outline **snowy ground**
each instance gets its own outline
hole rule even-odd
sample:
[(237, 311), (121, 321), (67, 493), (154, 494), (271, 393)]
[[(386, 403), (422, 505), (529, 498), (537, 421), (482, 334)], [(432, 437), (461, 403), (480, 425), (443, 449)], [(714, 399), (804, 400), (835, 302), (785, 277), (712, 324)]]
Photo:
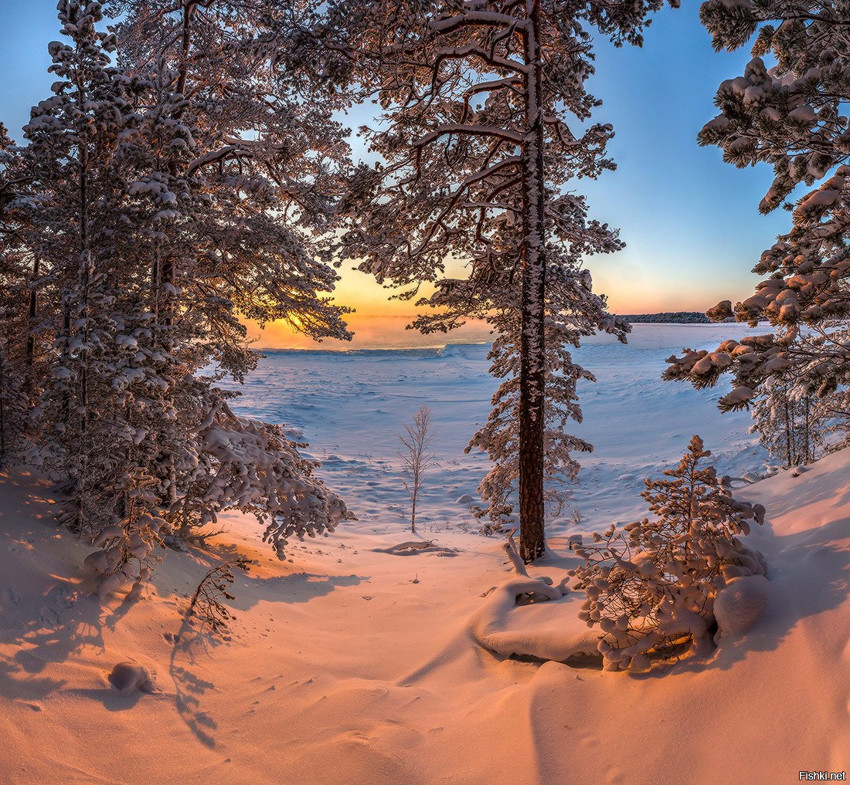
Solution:
[[(769, 604), (755, 627), (741, 638), (724, 640), (712, 659), (634, 675), (497, 658), (471, 640), (489, 600), (482, 595), (509, 576), (498, 539), (480, 537), (460, 496), (474, 491), (484, 458), (460, 454), (473, 422), (486, 416), (489, 381), (483, 347), (453, 347), (441, 353), (271, 354), (246, 389), (243, 410), (301, 428), (331, 485), (343, 493), (360, 518), (329, 538), (295, 545), (286, 563), (269, 558), (253, 521), (232, 513), (212, 550), (169, 554), (140, 604), (113, 598), (102, 604), (89, 596), (78, 566), (89, 549), (52, 525), (50, 494), (38, 479), (17, 475), (0, 483), (0, 777), (1, 785), (123, 783), (275, 785), (556, 785), (797, 782), (799, 771), (845, 771), (850, 765), (850, 600), (847, 593), (850, 538), (850, 451), (833, 454), (797, 477), (786, 471), (749, 487), (741, 494), (766, 504), (769, 522), (750, 538), (769, 560)], [(678, 458), (692, 433), (699, 432), (727, 470), (737, 475), (761, 469), (764, 458), (745, 433), (748, 418), (717, 415), (711, 394), (657, 381), (666, 355), (682, 346), (712, 346), (729, 326), (638, 326), (629, 349), (603, 343), (582, 351), (582, 359), (601, 380), (583, 391), (587, 418), (582, 433), (598, 446), (574, 499), (585, 531), (640, 512), (640, 480)], [(445, 548), (400, 556), (386, 551), (406, 539), (395, 435), (422, 402), (435, 410), (441, 468), (429, 477), (421, 536)], [(208, 567), (238, 551), (258, 561), (249, 574), (236, 574), (233, 632), (220, 642), (180, 624), (187, 597)], [(574, 605), (570, 600), (511, 609), (503, 632), (549, 629), (558, 634), (575, 629)], [(120, 696), (105, 676), (120, 661), (136, 661), (153, 672), (158, 692)], [(565, 521), (552, 529), (554, 553), (531, 572), (559, 578), (568, 565)]]

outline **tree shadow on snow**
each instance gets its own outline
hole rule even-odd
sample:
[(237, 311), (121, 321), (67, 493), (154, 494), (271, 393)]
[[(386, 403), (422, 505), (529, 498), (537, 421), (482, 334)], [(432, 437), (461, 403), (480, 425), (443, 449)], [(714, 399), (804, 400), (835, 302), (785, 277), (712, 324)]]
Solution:
[(150, 693), (134, 690), (127, 695), (110, 686), (102, 688), (72, 688), (63, 690), (63, 695), (73, 695), (92, 699), (102, 704), (107, 711), (114, 712), (125, 711), (133, 708), (143, 697), (149, 700), (159, 698), (164, 700), (171, 697), (159, 692)]
[[(369, 576), (353, 574), (342, 575), (311, 573), (300, 571), (283, 575), (263, 577), (257, 575), (252, 571), (250, 562), (247, 570), (233, 569), (234, 581), (232, 588), (236, 599), (227, 601), (227, 606), (239, 610), (248, 610), (259, 602), (306, 603), (316, 598), (328, 595), (338, 588), (354, 586), (369, 580)], [(192, 546), (189, 553), (200, 565), (207, 569), (228, 561), (233, 563), (247, 555), (232, 543), (221, 543), (213, 541), (204, 543), (202, 547)], [(154, 572), (153, 581), (157, 583), (157, 576)]]
[(175, 706), (182, 720), (200, 742), (211, 749), (216, 747), (216, 740), (213, 733), (218, 729), (218, 725), (209, 712), (203, 709), (202, 700), (207, 693), (215, 689), (215, 685), (201, 677), (197, 672), (200, 666), (199, 660), (201, 656), (209, 657), (209, 651), (219, 643), (212, 637), (194, 626), (191, 620), (184, 620), (173, 646), (169, 663), (169, 672), (175, 686)]
[(26, 613), (28, 606), (32, 607), (32, 615), (26, 620), (19, 621), (17, 625), (0, 629), (0, 642), (15, 651), (9, 655), (0, 654), (0, 694), (10, 699), (21, 698), (32, 700), (43, 699), (63, 688), (65, 682), (41, 675), (50, 665), (64, 662), (85, 649), (92, 648), (102, 653), (104, 649), (102, 630), (109, 611), (101, 607), (98, 599), (75, 593), (64, 594), (60, 605), (44, 604), (38, 609), (37, 601), (52, 603), (55, 592), (51, 591), (34, 603), (27, 597), (22, 597), (20, 610)]
[(236, 570), (234, 574), (233, 592), (235, 599), (228, 602), (228, 606), (240, 610), (248, 610), (261, 600), (266, 602), (277, 601), (288, 603), (305, 603), (317, 598), (330, 594), (338, 588), (358, 585), (367, 580), (369, 576), (315, 574), (303, 572), (294, 573), (287, 575), (261, 578)]
[[(6, 653), (0, 653), (0, 694), (10, 699), (40, 700), (61, 689), (65, 683), (42, 674), (51, 664), (61, 663), (88, 648), (103, 652), (102, 628), (109, 609), (103, 608), (98, 598), (90, 596), (77, 575), (53, 575), (35, 555), (48, 550), (41, 545), (58, 536), (55, 525), (37, 525), (12, 531), (4, 530), (0, 519), (0, 548), (7, 548), (14, 558), (6, 562), (7, 568), (0, 577), (0, 643)], [(73, 535), (64, 532), (61, 536), (72, 539)], [(62, 568), (57, 565), (52, 565), (54, 571)], [(25, 515), (33, 517), (28, 510)]]

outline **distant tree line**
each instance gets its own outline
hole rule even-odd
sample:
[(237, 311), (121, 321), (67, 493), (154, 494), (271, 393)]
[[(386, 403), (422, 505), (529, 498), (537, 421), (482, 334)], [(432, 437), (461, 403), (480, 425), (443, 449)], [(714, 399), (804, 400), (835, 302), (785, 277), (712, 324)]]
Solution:
[(638, 323), (709, 323), (710, 321), (706, 315), (700, 312), (681, 311), (679, 312), (665, 312), (650, 314), (642, 314), (620, 315), (620, 318), (631, 324)]

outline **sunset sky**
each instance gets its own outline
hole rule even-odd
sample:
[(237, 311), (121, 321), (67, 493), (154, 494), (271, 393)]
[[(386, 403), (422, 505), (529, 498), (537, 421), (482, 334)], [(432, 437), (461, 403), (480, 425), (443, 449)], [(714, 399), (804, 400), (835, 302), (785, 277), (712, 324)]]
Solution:
[[(698, 147), (694, 138), (703, 124), (715, 115), (712, 102), (718, 83), (742, 73), (749, 51), (714, 54), (707, 34), (698, 23), (698, 3), (685, 3), (683, 9), (658, 13), (641, 49), (616, 49), (602, 42), (598, 47), (597, 72), (589, 84), (592, 92), (604, 101), (593, 119), (613, 124), (617, 135), (609, 149), (620, 168), (596, 181), (576, 181), (575, 190), (588, 195), (593, 216), (618, 228), (628, 247), (616, 255), (588, 259), (597, 291), (608, 294), (610, 307), (619, 314), (668, 310), (704, 310), (719, 300), (746, 297), (757, 278), (748, 272), (762, 251), (790, 222), (783, 210), (766, 217), (758, 215), (757, 205), (772, 179), (769, 168), (739, 170), (722, 163), (718, 149)], [(13, 138), (20, 139), (20, 128), (28, 119), (30, 106), (50, 94), (48, 42), (59, 37), (54, 0), (3, 0), (0, 20), (0, 116)], [(398, 346), (422, 342), (403, 327), (412, 310), (410, 304), (387, 300), (388, 291), (345, 264), (336, 299), (358, 310), (350, 321), (357, 334), (356, 346)], [(307, 346), (281, 325), (271, 325), (259, 339), (259, 346)], [(457, 335), (454, 340), (483, 340), (487, 333), (479, 325)], [(369, 121), (369, 111), (361, 108), (348, 119), (353, 128)], [(351, 138), (356, 154), (363, 152), (357, 138)], [(428, 338), (425, 343), (445, 342)]]

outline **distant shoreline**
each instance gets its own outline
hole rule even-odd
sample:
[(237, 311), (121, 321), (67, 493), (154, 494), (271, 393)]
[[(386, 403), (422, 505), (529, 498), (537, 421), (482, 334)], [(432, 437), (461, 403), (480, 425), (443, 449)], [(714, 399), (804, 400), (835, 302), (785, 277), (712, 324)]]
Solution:
[(704, 313), (698, 312), (683, 311), (681, 312), (665, 312), (650, 314), (640, 314), (620, 315), (621, 318), (630, 323), (700, 324), (707, 324), (711, 323)]
[(329, 348), (317, 342), (315, 346), (297, 347), (258, 348), (254, 350), (261, 353), (308, 353), (312, 352), (342, 354), (393, 352), (419, 352), (437, 354), (454, 347), (468, 347), (489, 346), (492, 341), (461, 341), (449, 343), (418, 345), (414, 346), (354, 347)]
[[(260, 354), (296, 353), (351, 354), (397, 352), (419, 352), (431, 355), (438, 355), (448, 350), (491, 345), (491, 340), (459, 340), (442, 343), (426, 343), (417, 345), (354, 346), (336, 341), (324, 343), (317, 342), (310, 346), (287, 347), (254, 347)], [(678, 313), (672, 314), (650, 314), (619, 316), (630, 323), (653, 326), (672, 325), (678, 324), (692, 326), (721, 326), (721, 323), (713, 322), (704, 317), (701, 321), (695, 320), (687, 321)], [(695, 312), (695, 316), (703, 316)], [(682, 312), (689, 315), (691, 312)], [(670, 317), (663, 319), (658, 317)]]

